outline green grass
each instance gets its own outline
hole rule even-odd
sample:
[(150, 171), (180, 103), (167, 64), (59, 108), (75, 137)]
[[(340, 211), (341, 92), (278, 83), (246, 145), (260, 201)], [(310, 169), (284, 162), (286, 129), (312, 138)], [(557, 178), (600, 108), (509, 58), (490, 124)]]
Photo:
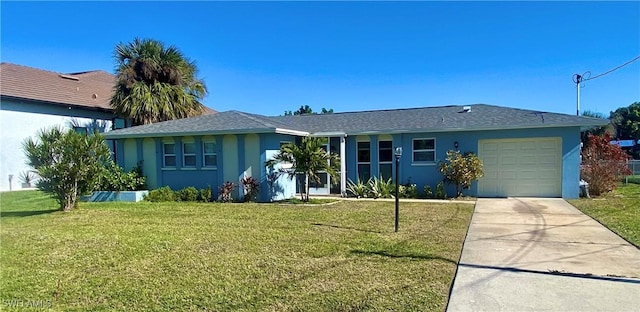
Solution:
[(632, 243), (640, 247), (640, 184), (635, 184), (629, 183), (628, 185), (620, 184), (614, 192), (597, 198), (572, 200), (571, 203), (584, 213), (597, 220), (607, 227)]
[(1, 206), (0, 295), (3, 310), (9, 308), (11, 302), (50, 302), (54, 311), (145, 311), (149, 310), (280, 311), (352, 311), (363, 310), (444, 311), (448, 294), (473, 206), (468, 204), (401, 203), (400, 233), (393, 233), (394, 202), (340, 202), (335, 204), (314, 206), (267, 204), (125, 203), (82, 203), (79, 209), (68, 213), (55, 211), (56, 204), (40, 192), (0, 193)]

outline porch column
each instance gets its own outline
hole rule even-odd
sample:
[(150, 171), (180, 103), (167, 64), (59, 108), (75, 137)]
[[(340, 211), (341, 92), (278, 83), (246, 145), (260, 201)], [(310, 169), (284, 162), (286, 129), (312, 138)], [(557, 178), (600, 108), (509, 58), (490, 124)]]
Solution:
[(340, 182), (341, 196), (346, 196), (346, 182), (347, 178), (346, 171), (346, 149), (345, 145), (346, 141), (346, 135), (340, 137)]

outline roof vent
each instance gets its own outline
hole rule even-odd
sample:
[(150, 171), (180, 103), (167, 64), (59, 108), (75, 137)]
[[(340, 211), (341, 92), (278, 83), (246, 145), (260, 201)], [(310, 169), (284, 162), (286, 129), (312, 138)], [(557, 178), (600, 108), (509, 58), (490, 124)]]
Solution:
[(463, 112), (471, 112), (471, 106), (463, 106)]
[(79, 78), (74, 76), (62, 74), (59, 74), (59, 77), (72, 80), (79, 81)]
[(98, 96), (95, 92), (92, 96), (92, 97), (94, 100), (98, 98)]

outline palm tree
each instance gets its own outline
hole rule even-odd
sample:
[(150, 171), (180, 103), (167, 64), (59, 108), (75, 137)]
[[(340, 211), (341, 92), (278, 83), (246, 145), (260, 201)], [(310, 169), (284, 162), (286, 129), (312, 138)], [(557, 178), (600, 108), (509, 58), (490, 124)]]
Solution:
[(114, 55), (117, 64), (116, 73), (116, 83), (111, 101), (111, 105), (116, 113), (126, 118), (131, 119), (134, 125), (139, 125), (200, 115), (204, 113), (204, 106), (200, 102), (207, 93), (205, 83), (196, 77), (197, 68), (195, 63), (186, 58), (175, 46), (165, 47), (162, 42), (150, 39), (143, 39), (135, 38), (133, 42), (116, 44)]
[(309, 200), (309, 180), (316, 182), (320, 182), (319, 172), (323, 171), (335, 178), (338, 174), (339, 162), (339, 157), (334, 153), (328, 153), (324, 145), (326, 142), (326, 138), (304, 137), (299, 144), (289, 143), (283, 145), (278, 154), (274, 155), (273, 159), (267, 161), (266, 166), (271, 167), (276, 164), (283, 163), (291, 164), (291, 170), (286, 172), (292, 180), (298, 174), (302, 174), (305, 176), (303, 188), (303, 181), (299, 181), (300, 189), (305, 191), (301, 193), (301, 198), (304, 202)]

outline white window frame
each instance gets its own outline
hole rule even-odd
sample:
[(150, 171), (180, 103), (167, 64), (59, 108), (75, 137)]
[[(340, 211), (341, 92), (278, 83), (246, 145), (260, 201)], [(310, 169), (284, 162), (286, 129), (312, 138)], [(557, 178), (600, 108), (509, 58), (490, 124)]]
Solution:
[[(185, 142), (182, 142), (182, 167), (185, 168), (195, 168), (196, 166), (196, 158), (197, 160), (196, 147), (195, 142), (189, 141)], [(188, 144), (192, 144), (193, 146), (193, 153), (186, 153), (186, 148), (184, 147)], [(186, 159), (188, 156), (193, 157), (194, 163), (193, 165), (187, 165), (186, 163)]]
[[(436, 139), (434, 138), (414, 138), (412, 141), (412, 162), (414, 163), (418, 163), (431, 164), (436, 162)], [(419, 141), (422, 140), (433, 140), (433, 149), (414, 149), (415, 145), (415, 141)], [(418, 152), (433, 152), (433, 160), (429, 161), (416, 161), (415, 158), (415, 154)]]
[[(378, 176), (382, 179), (381, 174), (382, 170), (381, 169), (381, 165), (391, 165), (393, 171), (394, 151), (393, 145), (393, 141), (391, 140), (382, 140), (378, 141)], [(387, 161), (381, 161), (380, 153), (382, 150), (380, 144), (383, 142), (389, 142), (391, 146), (390, 147), (389, 149), (391, 154), (391, 160)], [(392, 177), (386, 177), (388, 178), (386, 179), (390, 178)]]
[[(210, 168), (217, 168), (217, 142), (212, 140), (202, 141), (202, 163), (203, 167)], [(206, 160), (206, 156), (216, 156), (216, 163), (214, 164), (207, 164)], [(213, 143), (214, 145), (214, 152), (210, 153), (206, 152), (205, 144), (210, 144)]]
[[(176, 152), (176, 146), (175, 142), (164, 142), (162, 143), (163, 149), (163, 167), (168, 168), (175, 168), (177, 165), (177, 156), (175, 152)], [(167, 157), (173, 157), (174, 159), (174, 165), (170, 166), (167, 165), (166, 162)], [(173, 145), (173, 153), (167, 153), (166, 150), (166, 145)]]

